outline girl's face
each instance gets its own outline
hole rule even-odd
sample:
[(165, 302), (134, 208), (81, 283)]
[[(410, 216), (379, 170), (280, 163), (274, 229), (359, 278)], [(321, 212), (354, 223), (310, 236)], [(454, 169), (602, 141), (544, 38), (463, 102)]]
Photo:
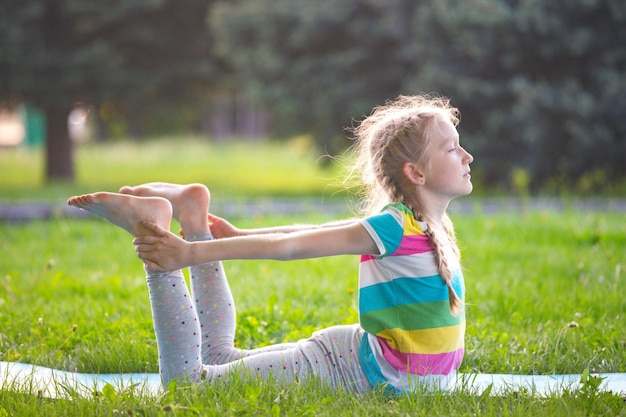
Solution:
[(473, 156), (460, 146), (458, 133), (452, 122), (441, 117), (436, 123), (436, 127), (427, 151), (427, 165), (424, 171), (424, 190), (429, 194), (451, 199), (471, 193), (472, 187), (469, 164), (473, 161)]

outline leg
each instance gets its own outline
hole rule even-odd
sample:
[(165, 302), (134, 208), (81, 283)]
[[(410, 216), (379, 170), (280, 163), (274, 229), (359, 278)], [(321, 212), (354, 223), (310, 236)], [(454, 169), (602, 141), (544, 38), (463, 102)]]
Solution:
[(169, 201), (172, 207), (173, 212), (172, 217), (179, 222), (184, 233), (209, 232), (207, 217), (210, 200), (210, 194), (208, 188), (201, 184), (196, 184), (182, 185), (158, 182), (133, 187), (125, 186), (120, 189), (120, 193), (130, 195), (148, 198), (163, 198)]
[[(242, 350), (234, 347), (234, 339), (236, 328), (236, 313), (234, 301), (224, 269), (221, 262), (213, 262), (191, 267), (191, 287), (201, 328), (202, 346), (202, 360), (204, 364), (224, 364), (247, 356), (289, 348), (292, 344), (277, 345), (253, 350)], [(121, 192), (139, 196), (155, 196), (165, 198), (172, 204), (174, 217), (180, 224), (184, 235), (188, 241), (195, 241), (212, 239), (207, 220), (210, 202), (210, 194), (207, 188), (200, 184), (180, 185), (164, 183), (150, 183), (134, 187), (122, 187)]]
[[(234, 338), (236, 330), (236, 313), (235, 304), (223, 266), (221, 262), (212, 262), (191, 267), (191, 286), (202, 331), (202, 358), (203, 364), (226, 364), (242, 358), (259, 354), (287, 349), (293, 346), (293, 344), (280, 344), (252, 350), (239, 349), (234, 346)], [(184, 232), (189, 241), (195, 241), (211, 239), (210, 233), (190, 233)]]
[[(185, 377), (198, 380), (202, 370), (200, 353), (200, 328), (195, 310), (187, 289), (183, 275), (179, 270), (165, 273), (148, 272), (147, 277), (155, 331), (159, 353), (159, 362), (162, 380), (165, 384), (178, 377)], [(158, 197), (138, 197), (129, 195), (110, 193), (96, 193), (69, 198), (68, 204), (87, 210), (126, 230), (135, 236), (149, 232), (140, 225), (141, 220), (150, 220), (164, 228), (169, 229), (172, 215), (172, 206), (166, 199)]]
[(204, 375), (208, 381), (225, 380), (243, 371), (258, 378), (267, 380), (272, 379), (280, 383), (304, 382), (308, 380), (315, 380), (334, 389), (341, 389), (348, 392), (363, 393), (373, 389), (362, 370), (359, 353), (363, 332), (359, 325), (348, 326), (336, 326), (316, 332), (311, 338), (302, 340), (287, 348), (275, 351), (268, 351), (244, 357), (240, 360), (222, 365), (204, 366)]
[(198, 381), (202, 372), (200, 327), (194, 304), (188, 291), (184, 277), (181, 271), (176, 271), (168, 273), (158, 273), (147, 271), (147, 280), (154, 327), (159, 356), (159, 366), (162, 383), (166, 386), (172, 380), (183, 377), (193, 381)]
[[(234, 302), (221, 261), (191, 267), (191, 289), (201, 329), (202, 349), (202, 363), (225, 363), (242, 357), (234, 348), (234, 338), (236, 326), (236, 314)], [(167, 199), (172, 206), (174, 218), (180, 223), (185, 239), (192, 241), (212, 239), (207, 219), (210, 201), (210, 193), (206, 186), (198, 184), (180, 185), (165, 183), (150, 183), (134, 187), (122, 187), (119, 192), (146, 197), (159, 197)]]

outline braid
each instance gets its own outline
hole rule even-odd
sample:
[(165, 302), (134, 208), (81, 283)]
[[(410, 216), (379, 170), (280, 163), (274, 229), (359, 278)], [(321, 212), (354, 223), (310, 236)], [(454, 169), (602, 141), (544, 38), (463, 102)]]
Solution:
[(442, 225), (451, 243), (452, 248), (454, 254), (459, 261), (461, 257), (459, 248), (457, 242), (453, 224), (448, 215), (445, 215), (443, 219)]
[[(437, 264), (439, 273), (447, 287), (448, 291), (451, 312), (455, 315), (459, 314), (463, 306), (463, 302), (452, 286), (452, 273), (448, 257), (444, 251), (444, 245), (441, 234), (428, 223), (421, 214), (417, 214), (416, 219), (423, 221), (427, 224), (426, 234), (431, 240), (433, 244), (435, 257)], [(443, 226), (448, 241), (455, 257), (459, 258), (459, 251), (451, 224), (450, 219), (446, 217)]]

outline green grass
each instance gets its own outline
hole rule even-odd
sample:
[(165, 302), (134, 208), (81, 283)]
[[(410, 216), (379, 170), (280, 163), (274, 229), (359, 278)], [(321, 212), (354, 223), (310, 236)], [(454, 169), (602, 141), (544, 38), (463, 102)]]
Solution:
[[(482, 214), (455, 215), (459, 239), (463, 242), (468, 298), (467, 354), (461, 371), (535, 374), (597, 372), (626, 372), (626, 335), (622, 320), (626, 305), (622, 292), (625, 279), (622, 270), (626, 231), (622, 213), (568, 213)], [(0, 263), (2, 270), (0, 293), (0, 349), (2, 360), (17, 361), (81, 372), (157, 372), (156, 351), (143, 272), (126, 233), (98, 219), (79, 220), (61, 218), (18, 224), (2, 224), (0, 236)], [(346, 415), (360, 409), (363, 415), (377, 415), (391, 410), (412, 415), (463, 415), (479, 411), (483, 415), (529, 415), (524, 412), (535, 409), (543, 415), (559, 415), (564, 406), (574, 416), (578, 409), (601, 415), (609, 409), (611, 415), (626, 414), (623, 401), (614, 395), (573, 393), (541, 400), (512, 393), (499, 398), (482, 398), (466, 394), (455, 394), (453, 398), (429, 397), (390, 399), (374, 394), (361, 399), (342, 394), (329, 394), (320, 387), (290, 387), (283, 390), (249, 382), (234, 388), (178, 388), (166, 400), (125, 392), (94, 400), (45, 401), (49, 415), (61, 415), (66, 406), (83, 415), (95, 415), (89, 404), (102, 411), (123, 407), (150, 410), (149, 415), (163, 413), (174, 404), (183, 415), (191, 409), (224, 415), (309, 415)], [(248, 347), (305, 337), (319, 327), (356, 321), (356, 259), (350, 256), (326, 259), (283, 263), (272, 261), (228, 262), (227, 267), (238, 306), (238, 342)], [(12, 412), (39, 410), (43, 403), (28, 396), (16, 397), (1, 393), (0, 408)], [(241, 225), (256, 226), (288, 221), (280, 218), (234, 219)], [(311, 216), (310, 221), (324, 220), (318, 216)]]
[[(467, 351), (461, 372), (536, 374), (598, 372), (626, 372), (625, 284), (624, 267), (626, 240), (624, 213), (600, 212), (541, 212), (525, 211), (488, 214), (476, 209), (470, 213), (452, 213), (463, 252), (468, 298)], [(134, 253), (130, 236), (100, 219), (56, 219), (18, 223), (0, 223), (0, 360), (22, 362), (80, 372), (157, 372), (156, 349), (143, 270)], [(243, 379), (229, 387), (213, 386), (171, 387), (158, 397), (142, 392), (105, 389), (90, 398), (46, 399), (0, 389), (0, 415), (82, 416), (101, 415), (295, 415), (299, 416), (410, 415), (589, 416), (626, 415), (626, 402), (616, 394), (598, 392), (590, 384), (581, 390), (541, 398), (513, 391), (497, 397), (468, 392), (389, 398), (375, 392), (361, 397), (335, 392), (311, 384), (283, 387)], [(298, 339), (323, 326), (356, 322), (357, 259), (344, 257), (292, 262), (260, 261), (230, 262), (226, 265), (238, 309), (238, 343), (245, 348)], [(1, 197), (22, 200), (32, 196), (59, 200), (83, 187), (86, 191), (157, 179), (146, 177), (157, 172), (150, 160), (168, 161), (159, 151), (171, 152), (169, 145), (121, 144), (99, 148), (83, 166), (78, 185), (43, 186), (35, 173), (26, 179), (5, 177), (7, 158), (0, 162)], [(279, 177), (274, 186), (294, 189), (282, 195), (297, 195), (298, 184), (302, 185), (301, 196), (328, 192), (323, 185), (310, 185), (305, 178), (320, 177), (321, 171), (305, 159), (286, 167), (290, 176)], [(229, 162), (213, 156), (212, 168), (219, 166), (225, 182), (239, 177), (242, 183), (230, 182), (223, 189), (224, 195), (237, 195), (230, 187), (254, 187), (246, 182), (267, 183), (255, 164)], [(254, 155), (278, 153), (287, 159), (295, 159), (289, 150), (260, 145), (209, 145), (211, 150), (241, 161)], [(331, 220), (328, 215), (311, 213), (299, 218), (292, 216), (260, 216), (230, 219), (241, 227)], [(214, 181), (213, 177), (200, 177), (203, 167), (199, 160), (172, 174), (178, 163), (164, 169), (170, 181)], [(120, 172), (99, 176), (98, 155), (119, 167)], [(140, 164), (120, 150), (154, 156)], [(204, 147), (194, 142), (188, 144), (194, 154)], [(291, 163), (280, 158), (264, 167)], [(23, 167), (15, 161), (20, 151), (11, 156), (13, 167)], [(195, 158), (167, 154), (174, 160)]]
[(342, 190), (340, 184), (342, 177), (337, 163), (325, 164), (305, 141), (297, 138), (288, 142), (252, 141), (240, 141), (217, 143), (197, 138), (172, 138), (140, 142), (87, 143), (75, 149), (76, 184), (46, 184), (43, 149), (15, 148), (0, 148), (0, 200), (55, 200), (67, 194), (77, 194), (98, 190), (117, 191), (122, 185), (159, 181), (182, 183), (200, 182), (210, 185), (214, 195), (233, 197), (266, 195), (285, 196), (321, 195), (330, 198)]

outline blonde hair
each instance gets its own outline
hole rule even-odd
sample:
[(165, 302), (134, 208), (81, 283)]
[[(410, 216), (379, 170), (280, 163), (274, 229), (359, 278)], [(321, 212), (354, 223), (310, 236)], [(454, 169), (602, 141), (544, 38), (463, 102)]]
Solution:
[(432, 136), (437, 133), (437, 121), (443, 118), (449, 120), (456, 126), (459, 122), (459, 110), (451, 106), (448, 98), (431, 95), (418, 95), (416, 96), (401, 96), (373, 109), (372, 113), (351, 129), (356, 141), (352, 149), (356, 152), (356, 159), (348, 175), (349, 179), (356, 180), (361, 184), (362, 210), (366, 215), (377, 213), (386, 205), (393, 202), (401, 202), (411, 209), (415, 218), (428, 226), (425, 231), (432, 242), (439, 272), (448, 289), (451, 310), (455, 315), (461, 308), (463, 303), (452, 287), (452, 273), (449, 261), (444, 249), (448, 241), (457, 260), (460, 256), (452, 223), (446, 214), (442, 220), (443, 233), (433, 226), (433, 220), (426, 217), (421, 208), (422, 204), (413, 186), (404, 173), (405, 163), (413, 163), (424, 167), (428, 166), (428, 151)]

